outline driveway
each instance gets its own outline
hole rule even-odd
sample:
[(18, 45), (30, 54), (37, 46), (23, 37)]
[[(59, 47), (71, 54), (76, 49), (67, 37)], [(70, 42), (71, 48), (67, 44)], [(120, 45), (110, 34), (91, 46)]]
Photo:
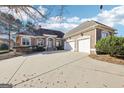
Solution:
[(56, 51), (58, 52), (47, 52), (31, 55), (25, 56), (27, 55), (14, 58), (4, 60), (0, 61), (0, 83), (3, 84), (12, 84), (14, 88), (15, 87), (63, 87), (70, 87), (68, 88), (75, 87), (124, 87), (124, 66), (122, 65), (113, 64), (104, 62), (102, 62), (89, 58), (87, 54), (74, 52), (60, 51)]

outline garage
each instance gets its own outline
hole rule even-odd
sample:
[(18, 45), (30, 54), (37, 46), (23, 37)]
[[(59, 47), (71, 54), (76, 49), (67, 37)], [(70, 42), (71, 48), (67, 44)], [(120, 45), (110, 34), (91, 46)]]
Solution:
[(83, 39), (79, 39), (78, 42), (78, 51), (81, 52), (90, 53), (90, 38), (85, 38)]
[(75, 42), (73, 41), (69, 41), (71, 42), (65, 42), (64, 47), (65, 50), (74, 51), (75, 49)]

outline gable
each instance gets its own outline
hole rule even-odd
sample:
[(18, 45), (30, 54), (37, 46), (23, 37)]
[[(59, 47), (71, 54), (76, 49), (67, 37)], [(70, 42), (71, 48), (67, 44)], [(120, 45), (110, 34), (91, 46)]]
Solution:
[(115, 31), (115, 29), (113, 29), (113, 28), (98, 22), (91, 20), (92, 21), (87, 21), (83, 23), (71, 30), (65, 34), (64, 38), (66, 38), (78, 33), (82, 33), (83, 31), (83, 33), (92, 29), (94, 29), (98, 27), (100, 27), (108, 29), (111, 31)]

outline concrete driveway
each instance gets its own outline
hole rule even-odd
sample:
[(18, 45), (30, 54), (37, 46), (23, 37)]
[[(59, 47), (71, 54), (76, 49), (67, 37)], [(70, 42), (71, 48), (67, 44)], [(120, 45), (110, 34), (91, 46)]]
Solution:
[(74, 52), (60, 51), (56, 52), (47, 52), (31, 55), (26, 56), (22, 56), (14, 58), (4, 60), (0, 61), (0, 84), (12, 84), (14, 88), (15, 87), (63, 87), (89, 87), (124, 87), (124, 67), (123, 65), (119, 65), (103, 62), (102, 62), (89, 58), (87, 54)]

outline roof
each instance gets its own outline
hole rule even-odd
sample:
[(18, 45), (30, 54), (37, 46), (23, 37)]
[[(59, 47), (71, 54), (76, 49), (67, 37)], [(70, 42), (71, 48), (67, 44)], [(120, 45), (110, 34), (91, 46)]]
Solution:
[(18, 33), (18, 34), (27, 35), (39, 36), (43, 36), (43, 34), (53, 35), (57, 35), (58, 38), (62, 38), (64, 35), (64, 33), (60, 31), (53, 30), (40, 28), (41, 29), (31, 31), (27, 31)]
[(67, 37), (79, 32), (85, 32), (86, 30), (87, 29), (94, 26), (103, 26), (107, 28), (113, 30), (111, 31), (115, 31), (115, 29), (113, 29), (113, 28), (106, 25), (93, 20), (89, 21), (86, 21), (82, 23), (78, 26), (66, 33), (64, 37)]

